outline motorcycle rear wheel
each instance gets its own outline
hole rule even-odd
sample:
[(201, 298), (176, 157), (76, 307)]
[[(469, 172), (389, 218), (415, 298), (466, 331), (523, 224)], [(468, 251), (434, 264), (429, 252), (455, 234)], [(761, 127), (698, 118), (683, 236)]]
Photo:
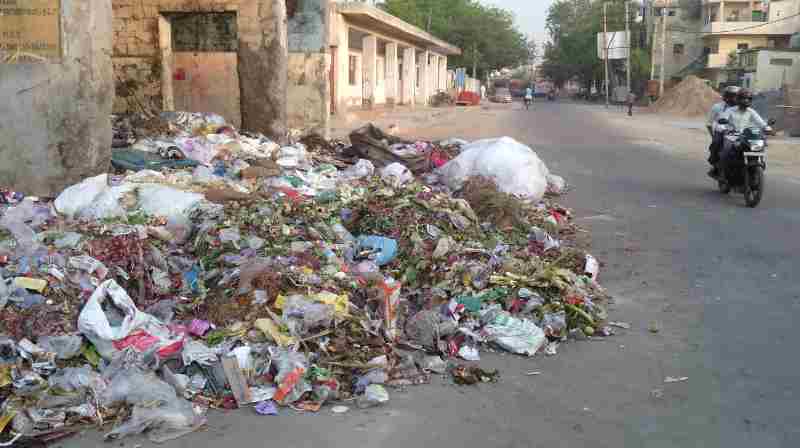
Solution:
[(718, 181), (718, 185), (719, 191), (721, 194), (726, 195), (730, 193), (731, 189), (731, 187), (725, 180), (719, 179)]
[(758, 206), (762, 199), (764, 186), (764, 177), (763, 168), (759, 166), (748, 167), (745, 172), (745, 191), (744, 193), (746, 205), (751, 208)]

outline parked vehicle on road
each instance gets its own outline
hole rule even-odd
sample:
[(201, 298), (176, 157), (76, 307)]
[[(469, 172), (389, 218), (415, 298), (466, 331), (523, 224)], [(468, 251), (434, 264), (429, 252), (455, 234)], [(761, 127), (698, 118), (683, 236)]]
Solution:
[(492, 98), (492, 102), (503, 103), (512, 103), (513, 99), (510, 90), (507, 88), (497, 88)]

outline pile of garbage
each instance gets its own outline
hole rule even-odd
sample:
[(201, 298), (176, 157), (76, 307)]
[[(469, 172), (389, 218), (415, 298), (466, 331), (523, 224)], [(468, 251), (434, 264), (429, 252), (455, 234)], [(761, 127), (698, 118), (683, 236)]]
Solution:
[(713, 105), (720, 101), (720, 95), (714, 89), (710, 87), (706, 81), (693, 75), (689, 75), (674, 87), (666, 91), (663, 96), (656, 101), (653, 106), (654, 110), (658, 112), (679, 115), (688, 117), (705, 116)]
[(312, 138), (282, 146), (260, 135), (238, 132), (217, 115), (170, 112), (142, 131), (121, 118), (115, 125), (114, 173), (99, 175), (65, 189), (53, 202), (3, 190), (0, 223), (0, 425), (1, 439), (31, 437), (49, 441), (72, 433), (88, 425), (104, 425), (109, 439), (147, 432), (152, 441), (162, 442), (192, 432), (206, 423), (205, 410), (250, 407), (261, 416), (285, 412), (285, 408), (315, 413), (329, 403), (333, 412), (381, 405), (389, 400), (388, 388), (428, 383), (434, 374), (449, 375), (456, 384), (498, 381), (499, 373), (478, 367), (482, 348), (494, 347), (519, 355), (556, 354), (560, 342), (611, 335), (604, 306), (608, 297), (597, 281), (599, 263), (580, 246), (570, 212), (553, 201), (565, 187), (563, 179), (553, 175), (531, 149), (509, 138), (472, 142), (372, 142), (402, 160), (408, 157), (430, 161), (429, 168), (412, 171), (397, 161), (352, 157), (369, 149)]

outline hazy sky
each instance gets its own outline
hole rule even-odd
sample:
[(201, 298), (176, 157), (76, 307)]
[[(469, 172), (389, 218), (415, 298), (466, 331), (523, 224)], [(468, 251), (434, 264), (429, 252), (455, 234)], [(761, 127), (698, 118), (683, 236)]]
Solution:
[(487, 4), (492, 4), (514, 12), (519, 26), (522, 32), (529, 35), (533, 34), (537, 41), (541, 42), (545, 40), (547, 36), (545, 30), (545, 21), (547, 9), (555, 0), (482, 0)]

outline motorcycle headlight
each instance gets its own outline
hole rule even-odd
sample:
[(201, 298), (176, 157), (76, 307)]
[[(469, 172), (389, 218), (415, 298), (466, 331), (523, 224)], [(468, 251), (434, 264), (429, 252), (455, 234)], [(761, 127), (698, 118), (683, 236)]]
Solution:
[(765, 144), (764, 140), (752, 140), (749, 142), (750, 150), (755, 152), (764, 150)]

